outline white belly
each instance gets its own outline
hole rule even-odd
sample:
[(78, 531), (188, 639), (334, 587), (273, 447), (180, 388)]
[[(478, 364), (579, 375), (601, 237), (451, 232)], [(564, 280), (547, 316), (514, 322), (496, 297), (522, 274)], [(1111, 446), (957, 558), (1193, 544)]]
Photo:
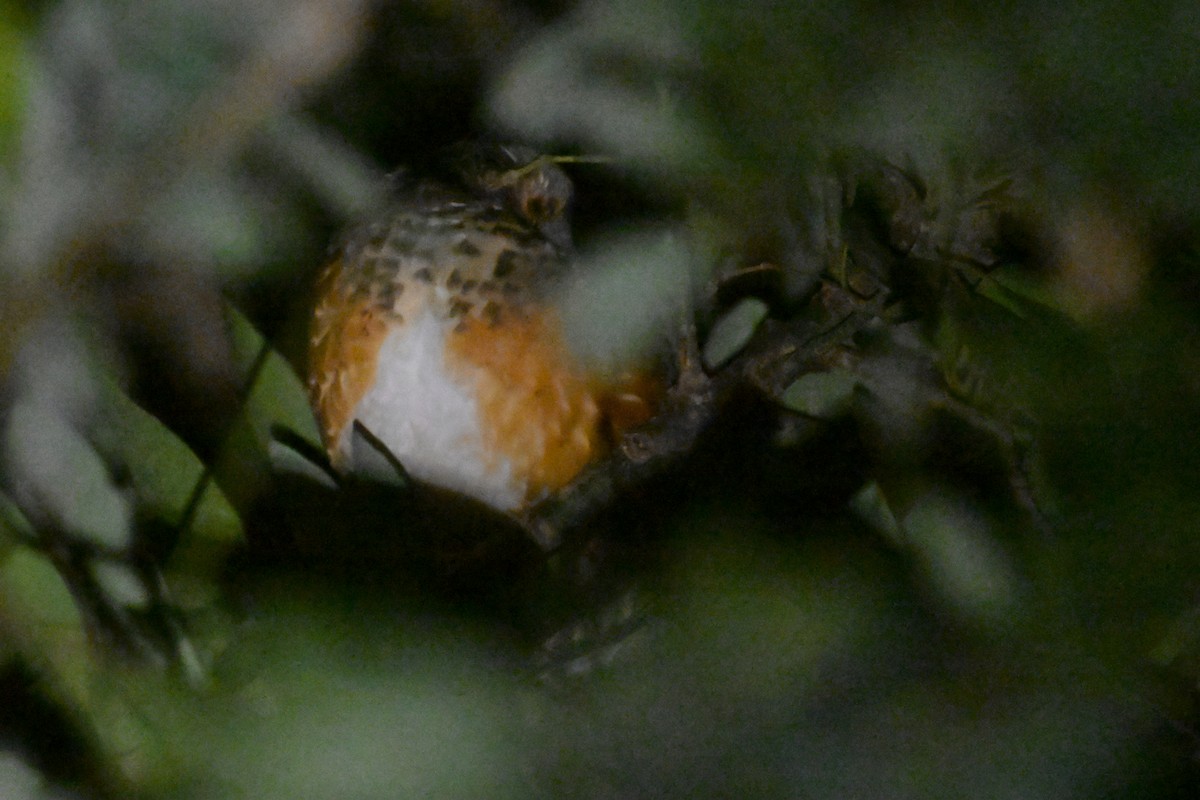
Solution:
[(470, 495), (502, 511), (518, 507), (526, 496), (525, 482), (514, 478), (511, 462), (497, 455), (485, 453), (478, 403), (463, 381), (448, 374), (445, 365), (445, 340), (454, 321), (439, 318), (428, 311), (388, 334), (379, 351), (374, 387), (358, 403), (337, 444), (347, 468), (355, 469), (350, 445), (354, 419), (359, 421), (386, 446), (410, 474), (419, 480)]

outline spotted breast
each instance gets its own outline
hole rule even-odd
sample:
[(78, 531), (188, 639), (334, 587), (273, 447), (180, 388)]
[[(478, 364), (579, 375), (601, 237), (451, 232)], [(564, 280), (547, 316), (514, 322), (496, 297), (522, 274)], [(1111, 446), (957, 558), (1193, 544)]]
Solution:
[(351, 432), (356, 421), (367, 428), (416, 479), (465, 494), (503, 511), (517, 511), (566, 485), (624, 429), (643, 422), (652, 414), (658, 385), (643, 372), (617, 378), (594, 375), (570, 353), (554, 302), (572, 260), (566, 214), (572, 185), (558, 165), (522, 147), (475, 147), (457, 161), (456, 181), (420, 181), (401, 189), (389, 210), (351, 231), (320, 276), (310, 338), (308, 387), (331, 461), (343, 472), (356, 468)]

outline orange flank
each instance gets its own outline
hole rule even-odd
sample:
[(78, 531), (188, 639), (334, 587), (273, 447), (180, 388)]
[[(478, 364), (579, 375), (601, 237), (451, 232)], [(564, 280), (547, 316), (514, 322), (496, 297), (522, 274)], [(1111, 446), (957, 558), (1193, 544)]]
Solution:
[(309, 393), (321, 425), (322, 435), (335, 465), (339, 458), (335, 445), (346, 425), (350, 423), (356, 406), (375, 381), (378, 352), (388, 333), (388, 324), (381, 309), (365, 299), (355, 300), (347, 296), (337, 284), (342, 270), (341, 260), (336, 260), (327, 267), (318, 282), (319, 302), (315, 310), (309, 354)]
[(578, 474), (603, 446), (600, 436), (600, 410), (591, 386), (573, 366), (557, 329), (557, 321), (545, 314), (512, 315), (497, 325), (478, 318), (466, 318), (460, 329), (449, 337), (445, 348), (450, 372), (475, 388), (485, 448), (494, 466), (502, 459), (510, 461), (515, 475), (527, 480), (527, 501), (563, 486)]
[(533, 501), (564, 486), (577, 476), (587, 464), (603, 453), (617, 434), (650, 418), (656, 385), (644, 378), (626, 378), (601, 384), (589, 379), (575, 364), (563, 342), (557, 317), (550, 312), (508, 316), (500, 325), (469, 317), (447, 341), (446, 350), (451, 372), (475, 387), (486, 450), (495, 463), (507, 459), (516, 475), (527, 482), (526, 502)]

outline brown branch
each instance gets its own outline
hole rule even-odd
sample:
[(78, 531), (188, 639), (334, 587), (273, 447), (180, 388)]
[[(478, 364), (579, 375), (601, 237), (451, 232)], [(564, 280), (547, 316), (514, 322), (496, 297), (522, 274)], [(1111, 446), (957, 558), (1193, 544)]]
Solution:
[(789, 385), (803, 373), (826, 370), (839, 361), (839, 354), (852, 344), (853, 337), (880, 316), (888, 294), (880, 290), (868, 299), (833, 284), (823, 284), (803, 312), (791, 320), (766, 322), (744, 350), (729, 363), (710, 375), (701, 371), (693, 333), (681, 359), (681, 374), (661, 413), (648, 424), (624, 436), (612, 453), (586, 470), (567, 487), (525, 513), (518, 522), (545, 551), (559, 548), (568, 530), (613, 501), (620, 494), (664, 474), (692, 451), (699, 437), (735, 393), (748, 386), (777, 401)]

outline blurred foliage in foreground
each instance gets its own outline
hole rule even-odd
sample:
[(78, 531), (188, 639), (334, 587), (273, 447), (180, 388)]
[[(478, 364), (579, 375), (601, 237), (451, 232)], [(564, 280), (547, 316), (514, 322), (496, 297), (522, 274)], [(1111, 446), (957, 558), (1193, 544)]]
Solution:
[[(786, 797), (1194, 797), (1200, 668), (1200, 341), (1196, 328), (1200, 262), (1199, 11), (1195, 3), (986, 3), (472, 2), (9, 0), (0, 13), (0, 797)], [(413, 544), (433, 526), (395, 491), (344, 497), (296, 454), (316, 437), (295, 373), (311, 279), (331, 233), (378, 197), (377, 174), (479, 133), (530, 140), (553, 150), (607, 154), (612, 167), (579, 166), (578, 241), (602, 288), (579, 307), (578, 327), (634, 338), (688, 271), (712, 367), (796, 312), (818, 283), (869, 257), (856, 241), (877, 242), (894, 275), (914, 275), (902, 320), (882, 315), (871, 358), (802, 376), (767, 411), (755, 399), (735, 408), (650, 507), (606, 516), (592, 541), (616, 551), (595, 591), (558, 593), (589, 562), (521, 555), (475, 562)], [(940, 435), (923, 392), (932, 385), (999, 428), (1037, 504), (1030, 515), (958, 435)], [(587, 670), (536, 666), (542, 640), (626, 602), (639, 622)], [(889, 163), (916, 200), (889, 209), (887, 190), (853, 177), (858, 163)]]

